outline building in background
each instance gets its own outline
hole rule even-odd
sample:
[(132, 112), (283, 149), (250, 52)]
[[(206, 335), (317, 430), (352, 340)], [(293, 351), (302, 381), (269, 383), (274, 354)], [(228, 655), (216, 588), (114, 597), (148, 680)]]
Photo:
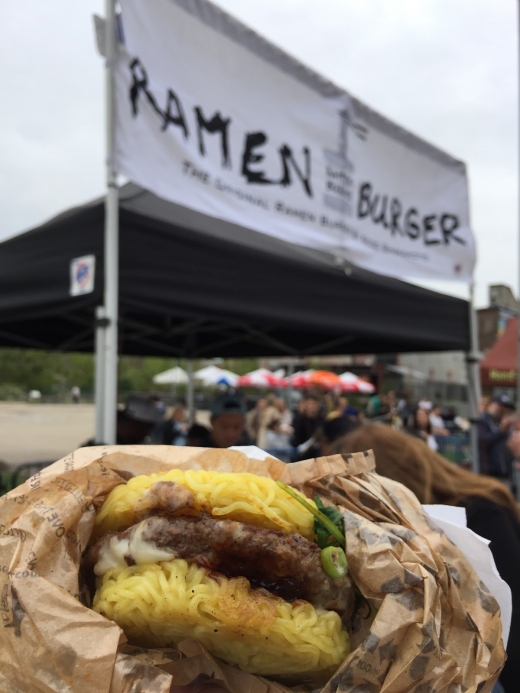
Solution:
[(510, 287), (503, 285), (491, 285), (489, 288), (489, 307), (477, 310), (478, 316), (478, 323), (479, 345), (481, 352), (486, 354), (500, 336), (504, 333), (509, 319), (518, 314), (518, 303)]

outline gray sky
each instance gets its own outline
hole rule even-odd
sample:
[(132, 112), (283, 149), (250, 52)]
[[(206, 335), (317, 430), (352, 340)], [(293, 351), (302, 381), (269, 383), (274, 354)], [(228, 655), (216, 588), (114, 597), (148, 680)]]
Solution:
[[(264, 0), (259, 2), (220, 0), (218, 4), (297, 57), (391, 119), (466, 162), (469, 170), (472, 226), (476, 235), (479, 260), (476, 273), (478, 305), (486, 305), (488, 283), (506, 283), (517, 289), (518, 259), (517, 164), (517, 3), (512, 0)], [(0, 59), (3, 79), (0, 112), (0, 239), (27, 229), (70, 206), (104, 193), (103, 64), (95, 50), (91, 14), (103, 14), (103, 0), (25, 0), (14, 3), (3, 3), (0, 13)], [(467, 297), (465, 286), (438, 282), (431, 288)]]

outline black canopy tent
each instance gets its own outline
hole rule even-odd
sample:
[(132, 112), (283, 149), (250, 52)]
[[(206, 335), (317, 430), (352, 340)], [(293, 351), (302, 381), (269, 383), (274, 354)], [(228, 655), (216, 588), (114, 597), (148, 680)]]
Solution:
[[(196, 357), (373, 353), (470, 349), (468, 302), (342, 264), (335, 258), (194, 212), (161, 199), (131, 183), (120, 189), (120, 353), (132, 355), (163, 355)], [(74, 351), (94, 350), (95, 308), (103, 303), (103, 257), (104, 197), (64, 213), (37, 228), (0, 243), (0, 345)], [(91, 254), (97, 258), (94, 292), (76, 297), (69, 296), (71, 259)]]

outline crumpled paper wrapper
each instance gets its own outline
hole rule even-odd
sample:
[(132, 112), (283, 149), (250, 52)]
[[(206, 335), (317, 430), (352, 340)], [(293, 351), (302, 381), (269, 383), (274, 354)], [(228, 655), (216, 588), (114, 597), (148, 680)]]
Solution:
[(214, 681), (231, 693), (276, 693), (313, 690), (304, 684), (294, 688), (244, 673), (212, 658), (195, 640), (187, 640), (172, 650), (145, 650), (129, 646), (120, 627), (84, 606), (78, 572), (82, 553), (88, 544), (96, 511), (110, 491), (132, 475), (178, 468), (246, 471), (284, 481), (313, 497), (316, 493), (344, 510), (347, 556), (352, 577), (369, 604), (361, 607), (353, 623), (352, 640), (354, 649), (320, 693), (490, 693), (505, 659), (498, 604), (464, 557), (422, 509), (416, 497), (401, 485), (375, 474), (372, 452), (323, 458), (287, 465), (274, 459), (254, 460), (237, 451), (155, 446), (82, 448), (33, 476), (20, 487), (0, 498), (0, 691), (8, 693), (168, 693), (173, 685), (179, 686)]

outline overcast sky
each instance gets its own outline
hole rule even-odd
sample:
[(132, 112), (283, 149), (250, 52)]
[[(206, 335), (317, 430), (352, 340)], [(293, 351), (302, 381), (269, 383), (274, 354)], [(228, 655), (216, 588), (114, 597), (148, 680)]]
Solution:
[[(486, 305), (488, 283), (507, 283), (516, 290), (518, 269), (517, 140), (517, 3), (513, 0), (263, 0), (219, 0), (218, 4), (297, 57), (391, 119), (467, 163), (470, 181), (471, 221), (477, 239), (478, 261), (476, 276), (478, 305)], [(104, 193), (103, 62), (95, 51), (91, 14), (103, 14), (103, 0), (23, 0), (4, 4), (0, 10), (0, 62), (2, 66), (2, 97), (0, 103), (0, 239), (19, 233), (69, 207)], [(467, 297), (465, 286), (438, 283), (433, 288)]]

